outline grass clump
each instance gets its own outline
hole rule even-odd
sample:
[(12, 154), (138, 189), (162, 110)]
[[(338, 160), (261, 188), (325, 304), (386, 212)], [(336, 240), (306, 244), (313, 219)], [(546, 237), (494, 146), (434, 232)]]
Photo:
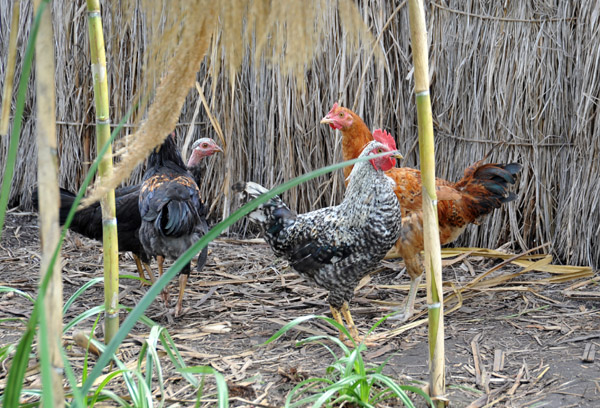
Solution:
[[(412, 392), (424, 398), (429, 405), (433, 406), (430, 398), (423, 390), (415, 386), (398, 384), (396, 380), (384, 374), (383, 370), (389, 359), (378, 365), (365, 362), (363, 354), (367, 347), (363, 342), (357, 344), (352, 340), (354, 347), (349, 347), (336, 336), (324, 335), (310, 337), (297, 343), (300, 346), (311, 343), (318, 343), (327, 349), (333, 358), (333, 362), (327, 366), (323, 377), (313, 377), (303, 380), (292, 389), (286, 398), (285, 407), (290, 408), (311, 406), (316, 407), (332, 407), (341, 405), (364, 407), (376, 407), (379, 403), (390, 402), (399, 402), (408, 407), (415, 406), (407, 392)], [(310, 319), (320, 319), (343, 331), (346, 336), (351, 339), (345, 328), (332, 319), (324, 316), (309, 315), (297, 318), (286, 325), (264, 343), (268, 344), (273, 342), (295, 326)], [(341, 351), (339, 355), (327, 344), (332, 343), (338, 346)], [(387, 318), (383, 317), (369, 330), (369, 334)]]

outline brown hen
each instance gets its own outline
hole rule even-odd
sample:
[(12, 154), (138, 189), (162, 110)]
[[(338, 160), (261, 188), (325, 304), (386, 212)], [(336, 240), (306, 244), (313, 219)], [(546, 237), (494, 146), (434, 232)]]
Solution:
[[(519, 163), (499, 164), (483, 164), (484, 158), (465, 169), (463, 178), (455, 183), (436, 177), (436, 190), (438, 201), (438, 219), (441, 245), (455, 241), (470, 223), (476, 223), (479, 218), (491, 212), (503, 204), (514, 200), (517, 196), (508, 190), (509, 184), (514, 184), (516, 174), (522, 169)], [(395, 192), (400, 202), (403, 215), (401, 236), (389, 253), (387, 257), (400, 257), (404, 259), (411, 282), (408, 296), (402, 313), (393, 317), (405, 321), (414, 313), (414, 302), (423, 271), (421, 252), (424, 248), (423, 239), (422, 192), (421, 171), (410, 168), (393, 168), (385, 173), (396, 182)], [(356, 158), (367, 143), (373, 140), (371, 132), (360, 117), (350, 110), (341, 106), (336, 103), (321, 122), (341, 131), (343, 156), (345, 161)], [(352, 166), (344, 168), (345, 178), (350, 173)]]

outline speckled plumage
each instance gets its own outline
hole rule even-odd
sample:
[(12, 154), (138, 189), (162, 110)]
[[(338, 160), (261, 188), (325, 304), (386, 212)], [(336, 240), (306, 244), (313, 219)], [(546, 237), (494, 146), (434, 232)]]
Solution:
[[(394, 182), (370, 161), (365, 161), (355, 165), (350, 178), (350, 182), (341, 204), (298, 215), (289, 209), (278, 196), (251, 212), (249, 217), (260, 224), (264, 232), (265, 239), (270, 245), (276, 255), (286, 258), (294, 269), (328, 291), (330, 305), (339, 309), (343, 303), (351, 300), (354, 289), (361, 278), (374, 269), (399, 237), (401, 226), (401, 213), (399, 201), (394, 193)], [(239, 191), (245, 200), (252, 199), (268, 190), (253, 182), (235, 184), (234, 190)], [(366, 146), (361, 156), (374, 153), (386, 145), (374, 141)]]

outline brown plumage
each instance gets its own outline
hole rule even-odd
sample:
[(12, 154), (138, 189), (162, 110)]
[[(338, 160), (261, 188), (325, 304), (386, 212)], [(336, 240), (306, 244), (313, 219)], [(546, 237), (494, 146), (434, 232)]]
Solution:
[[(476, 223), (479, 218), (491, 212), (505, 203), (515, 199), (516, 195), (508, 190), (509, 184), (514, 184), (516, 174), (522, 169), (519, 163), (501, 164), (483, 164), (484, 158), (465, 169), (463, 178), (456, 183), (436, 178), (436, 192), (438, 200), (438, 219), (441, 245), (455, 241), (470, 223)], [(395, 192), (401, 204), (403, 215), (401, 236), (390, 253), (400, 256), (404, 259), (411, 282), (409, 293), (403, 312), (397, 318), (405, 320), (412, 316), (417, 288), (421, 278), (423, 268), (420, 253), (423, 249), (422, 187), (420, 170), (408, 168), (393, 168), (385, 173), (396, 182)], [(371, 132), (360, 117), (350, 110), (335, 104), (321, 122), (341, 131), (343, 156), (344, 160), (355, 159), (364, 145), (372, 140)], [(351, 167), (344, 168), (344, 176), (350, 173)]]

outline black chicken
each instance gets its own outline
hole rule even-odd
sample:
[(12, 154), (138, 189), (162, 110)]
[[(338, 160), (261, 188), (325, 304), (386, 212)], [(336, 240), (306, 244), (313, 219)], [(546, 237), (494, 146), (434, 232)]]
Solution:
[[(362, 277), (373, 270), (400, 236), (401, 226), (401, 208), (394, 192), (395, 182), (383, 173), (395, 166), (395, 157), (399, 157), (393, 138), (388, 134), (377, 129), (374, 133), (375, 140), (366, 145), (360, 157), (386, 152), (391, 154), (355, 164), (350, 177), (349, 184), (341, 204), (298, 215), (289, 209), (279, 197), (275, 197), (249, 214), (250, 219), (261, 226), (266, 240), (277, 256), (285, 257), (294, 269), (329, 291), (329, 304), (334, 319), (343, 326), (342, 315), (346, 321), (350, 334), (355, 340), (359, 340), (358, 332), (351, 316), (348, 303), (352, 299), (354, 289)], [(253, 182), (240, 182), (233, 186), (245, 202), (267, 192), (265, 188)]]
[[(145, 252), (139, 238), (139, 229), (141, 225), (141, 219), (138, 204), (141, 183), (115, 189), (115, 199), (118, 237), (118, 247), (120, 252), (132, 252), (140, 278), (145, 279), (143, 268), (147, 271), (150, 279), (154, 283), (154, 275), (149, 267), (150, 259)], [(87, 237), (99, 241), (103, 240), (102, 217), (100, 203), (96, 202), (89, 206), (76, 212), (70, 225), (70, 229)], [(202, 159), (223, 150), (211, 138), (201, 138), (193, 144), (192, 153), (188, 162), (189, 168), (197, 178), (198, 183), (201, 179), (201, 163)], [(60, 188), (60, 202), (59, 221), (61, 225), (65, 222), (76, 196), (70, 191)], [(207, 258), (207, 247), (198, 255), (197, 271), (202, 270)], [(205, 207), (202, 205), (199, 212), (207, 230)], [(38, 195), (36, 189), (32, 196), (33, 205), (38, 209)]]
[[(115, 203), (117, 223), (118, 245), (119, 252), (131, 252), (141, 279), (145, 279), (143, 268), (148, 274), (153, 283), (154, 277), (149, 265), (150, 259), (146, 254), (139, 239), (139, 228), (141, 224), (141, 219), (137, 203), (139, 195), (140, 184), (115, 189)], [(102, 242), (103, 238), (101, 203), (97, 202), (76, 212), (70, 225), (70, 229), (89, 238)], [(61, 225), (65, 222), (75, 199), (76, 195), (66, 189), (60, 188), (60, 200), (59, 221)], [(34, 204), (37, 208), (37, 193), (34, 193)]]
[[(142, 221), (139, 233), (140, 240), (147, 255), (157, 258), (160, 277), (163, 272), (164, 258), (176, 259), (203, 236), (207, 231), (206, 223), (201, 215), (205, 211), (202, 204), (198, 187), (192, 176), (187, 170), (183, 162), (172, 135), (166, 138), (162, 145), (154, 150), (149, 157), (148, 164), (144, 177), (139, 196), (139, 211)], [(175, 316), (179, 316), (182, 311), (182, 301), (185, 288), (190, 272), (189, 262), (179, 274), (179, 295), (175, 311)], [(168, 293), (165, 289), (163, 293), (163, 299), (168, 305)]]

